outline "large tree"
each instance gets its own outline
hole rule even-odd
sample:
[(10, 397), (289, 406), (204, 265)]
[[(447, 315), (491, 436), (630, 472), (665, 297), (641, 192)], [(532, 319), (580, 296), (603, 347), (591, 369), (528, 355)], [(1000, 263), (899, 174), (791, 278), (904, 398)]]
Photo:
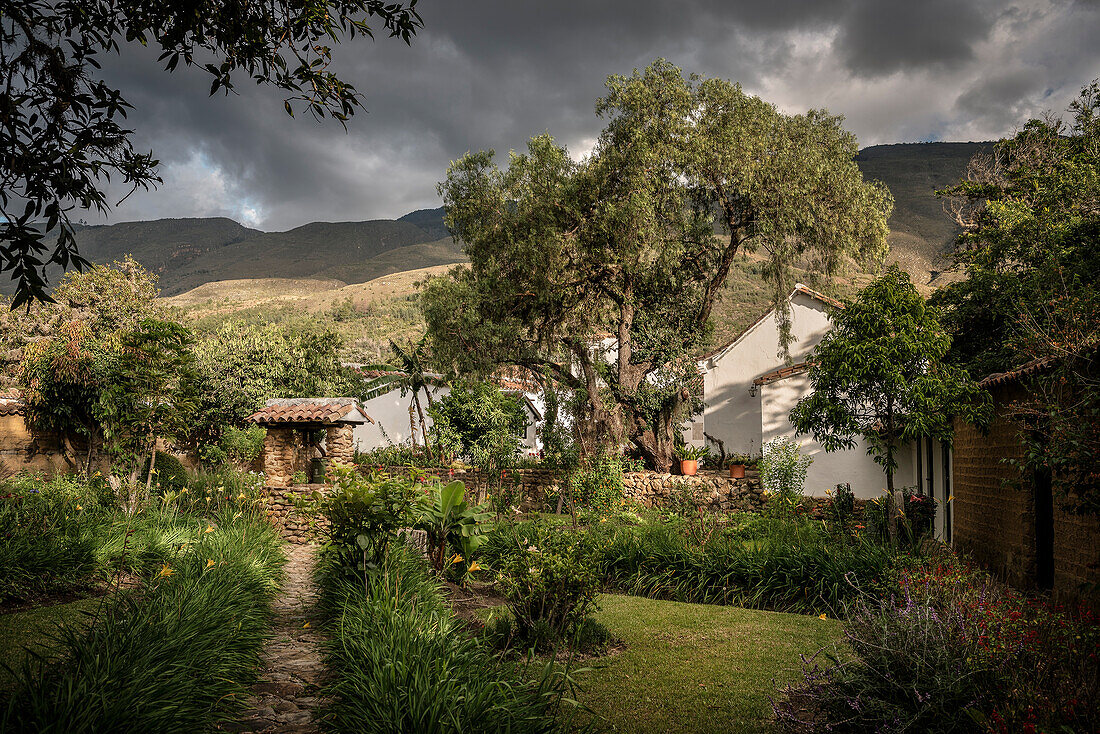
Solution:
[(956, 337), (947, 359), (968, 369), (975, 378), (1010, 369), (1035, 356), (1033, 334), (1057, 327), (1058, 309), (1051, 307), (1054, 294), (1063, 300), (1091, 299), (1100, 267), (1100, 82), (1092, 82), (1071, 105), (1071, 121), (1052, 116), (1029, 121), (1014, 137), (998, 142), (991, 152), (978, 155), (971, 161), (966, 180), (941, 193), (962, 231), (953, 250), (954, 263), (967, 277), (936, 292), (930, 300), (944, 312), (944, 323)]
[(344, 123), (362, 103), (356, 89), (331, 71), (332, 43), (359, 35), (373, 35), (369, 22), (374, 17), (389, 34), (408, 42), (421, 24), (414, 0), (301, 0), (294, 2), (171, 0), (5, 0), (0, 15), (0, 194), (0, 272), (10, 272), (17, 285), (13, 307), (35, 298), (47, 299), (45, 273), (47, 265), (86, 265), (77, 248), (68, 213), (75, 208), (105, 212), (111, 207), (103, 183), (111, 179), (134, 189), (158, 183), (153, 153), (135, 151), (124, 119), (130, 106), (120, 92), (100, 78), (98, 57), (131, 42), (157, 48), (168, 73), (181, 65), (198, 67), (211, 76), (210, 94), (231, 92), (241, 77), (283, 90), (285, 111), (304, 110), (318, 118), (330, 116)]
[[(828, 452), (855, 448), (857, 439), (867, 442), (868, 451), (885, 472), (887, 491), (894, 497), (894, 474), (897, 468), (897, 453), (902, 443), (924, 436), (947, 441), (952, 435), (952, 418), (957, 415), (982, 425), (989, 420), (989, 397), (960, 368), (942, 363), (952, 340), (905, 273), (894, 265), (858, 294), (857, 298), (829, 315), (833, 326), (813, 351), (809, 376), (813, 391), (797, 403), (789, 417), (800, 433), (810, 433)], [(897, 496), (895, 507), (902, 506)]]
[(471, 153), (453, 164), (440, 188), (450, 229), (463, 243), (471, 265), (428, 283), (423, 302), (434, 353), (442, 362), (466, 372), (490, 373), (501, 365), (515, 365), (539, 372), (586, 397), (586, 420), (610, 445), (628, 438), (657, 468), (671, 465), (675, 423), (692, 407), (693, 354), (712, 330), (711, 312), (733, 263), (740, 254), (762, 249), (781, 311), (793, 264), (829, 274), (850, 256), (868, 261), (886, 254), (886, 220), (893, 202), (882, 184), (865, 182), (854, 162), (857, 141), (841, 127), (841, 119), (819, 110), (791, 116), (725, 80), (686, 78), (673, 64), (660, 60), (629, 77), (611, 76), (595, 110), (609, 121), (590, 155), (577, 163), (547, 135), (531, 139), (526, 154), (513, 154), (505, 171), (493, 164), (493, 152)]
[(1009, 405), (1010, 414), (1019, 421), (1026, 450), (1021, 469), (1047, 473), (1070, 507), (1100, 515), (1100, 474), (1096, 470), (1100, 453), (1100, 302), (1096, 283), (1100, 270), (1100, 82), (1093, 81), (1070, 106), (1070, 120), (1051, 116), (1029, 121), (1014, 137), (999, 142), (991, 154), (974, 158), (965, 181), (943, 193), (963, 230), (955, 248), (955, 260), (968, 277), (937, 292), (932, 301), (947, 310), (945, 323), (956, 336), (948, 358), (978, 377), (1037, 362), (1046, 367), (1028, 380), (1028, 397)]

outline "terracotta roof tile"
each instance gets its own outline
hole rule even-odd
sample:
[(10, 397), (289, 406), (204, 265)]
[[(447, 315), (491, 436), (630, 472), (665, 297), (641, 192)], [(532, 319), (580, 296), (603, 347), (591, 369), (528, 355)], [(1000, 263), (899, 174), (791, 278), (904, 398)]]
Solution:
[(754, 379), (753, 384), (759, 386), (767, 384), (793, 376), (807, 372), (816, 364), (808, 361), (780, 368), (764, 374)]
[(0, 416), (7, 416), (20, 414), (24, 414), (24, 403), (20, 400), (7, 398), (9, 399), (0, 399)]
[(248, 417), (246, 421), (261, 424), (296, 423), (309, 423), (322, 424), (375, 422), (362, 409), (354, 398), (304, 398), (302, 399), (281, 399), (269, 400), (263, 408)]

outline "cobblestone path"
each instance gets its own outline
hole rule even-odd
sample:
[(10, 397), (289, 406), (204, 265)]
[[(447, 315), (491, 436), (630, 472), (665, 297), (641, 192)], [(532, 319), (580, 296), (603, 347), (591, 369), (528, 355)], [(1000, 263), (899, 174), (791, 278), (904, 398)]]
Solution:
[(273, 622), (274, 636), (264, 649), (264, 666), (259, 682), (252, 687), (253, 697), (248, 709), (239, 721), (222, 725), (224, 731), (241, 732), (299, 734), (319, 732), (320, 728), (312, 719), (312, 712), (319, 705), (318, 690), (323, 683), (322, 640), (313, 610), (314, 592), (310, 575), (316, 548), (310, 545), (289, 545), (284, 587), (273, 604), (275, 618)]

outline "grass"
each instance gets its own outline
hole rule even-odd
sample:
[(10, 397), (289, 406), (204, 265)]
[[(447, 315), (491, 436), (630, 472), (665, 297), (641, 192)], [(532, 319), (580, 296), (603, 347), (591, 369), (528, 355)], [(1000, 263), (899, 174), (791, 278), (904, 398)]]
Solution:
[(603, 595), (599, 601), (602, 609), (595, 617), (627, 644), (624, 651), (586, 664), (593, 670), (577, 675), (580, 702), (590, 708), (611, 731), (646, 733), (671, 732), (766, 732), (773, 716), (768, 696), (784, 684), (799, 677), (799, 654), (809, 655), (824, 646), (836, 644), (842, 638), (840, 621), (809, 616), (656, 600), (618, 595)]
[(0, 690), (9, 689), (15, 680), (8, 668), (18, 669), (29, 654), (48, 654), (55, 632), (60, 628), (76, 629), (85, 626), (95, 612), (104, 601), (104, 597), (91, 597), (69, 603), (0, 615)]

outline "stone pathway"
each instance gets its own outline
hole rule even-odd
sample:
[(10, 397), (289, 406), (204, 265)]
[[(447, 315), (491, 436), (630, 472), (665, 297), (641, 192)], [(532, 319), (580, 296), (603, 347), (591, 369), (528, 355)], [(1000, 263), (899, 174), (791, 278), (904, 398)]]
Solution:
[(320, 728), (312, 719), (312, 712), (321, 702), (317, 691), (324, 681), (324, 666), (322, 660), (322, 638), (317, 628), (319, 621), (314, 615), (313, 604), (315, 596), (311, 578), (315, 547), (310, 545), (289, 545), (285, 584), (273, 604), (275, 618), (273, 622), (274, 636), (264, 649), (264, 666), (260, 681), (252, 687), (253, 699), (240, 721), (221, 725), (224, 731), (261, 733), (302, 734), (319, 732)]

